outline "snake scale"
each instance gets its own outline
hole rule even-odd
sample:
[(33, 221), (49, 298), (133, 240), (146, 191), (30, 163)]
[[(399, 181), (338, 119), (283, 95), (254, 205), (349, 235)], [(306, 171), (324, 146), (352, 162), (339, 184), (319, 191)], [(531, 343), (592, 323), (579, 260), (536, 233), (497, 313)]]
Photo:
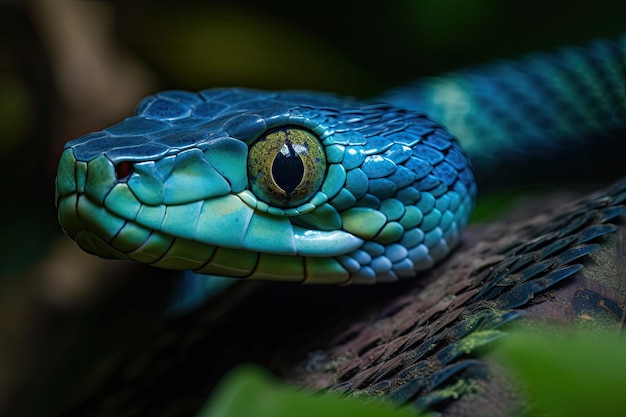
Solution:
[[(61, 156), (56, 185), (60, 224), (85, 251), (104, 257), (134, 260), (164, 268), (191, 270), (208, 275), (312, 283), (369, 283), (395, 281), (422, 275), (450, 254), (461, 238), (461, 228), (467, 223), (477, 192), (475, 179), (498, 175), (499, 169), (538, 157), (555, 158), (567, 149), (593, 147), (596, 140), (626, 130), (626, 35), (619, 38), (464, 70), (405, 86), (366, 101), (313, 92), (269, 92), (241, 89), (215, 89), (194, 93), (170, 90), (147, 98), (138, 106), (137, 114), (114, 126), (69, 142)], [(470, 368), (475, 381), (491, 371), (463, 355), (501, 336), (495, 329), (521, 316), (517, 309), (539, 293), (576, 275), (583, 267), (573, 262), (599, 249), (592, 241), (616, 231), (607, 223), (624, 213), (625, 187), (624, 182), (558, 218), (524, 242), (503, 251), (506, 259), (460, 282), (449, 281), (458, 297), (427, 304), (417, 317), (401, 300), (382, 311), (380, 321), (395, 313), (396, 325), (386, 345), (365, 330), (373, 328), (369, 321), (356, 322), (337, 338), (336, 354), (311, 365), (325, 378), (311, 382), (298, 373), (290, 378), (311, 387), (386, 396), (396, 402), (431, 408), (464, 394), (448, 388), (467, 378)], [(621, 307), (590, 291), (577, 292), (577, 308), (588, 313), (601, 305), (610, 316), (622, 316)], [(114, 394), (127, 378), (123, 369), (112, 381)], [(465, 415), (461, 406), (451, 415)]]

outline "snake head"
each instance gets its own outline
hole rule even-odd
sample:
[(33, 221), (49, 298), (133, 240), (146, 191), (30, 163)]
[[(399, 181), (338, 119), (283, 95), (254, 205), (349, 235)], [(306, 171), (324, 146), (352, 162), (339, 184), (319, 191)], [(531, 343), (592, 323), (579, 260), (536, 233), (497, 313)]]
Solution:
[(216, 89), (199, 92), (168, 91), (143, 99), (135, 115), (116, 125), (68, 142), (61, 156), (56, 181), (56, 200), (61, 228), (86, 251), (102, 257), (131, 260), (171, 269), (193, 270), (199, 273), (232, 277), (328, 283), (369, 283), (409, 277), (443, 259), (458, 242), (459, 232), (469, 217), (476, 191), (474, 179), (468, 162), (452, 135), (422, 114), (381, 104), (366, 103), (325, 94), (294, 92), (277, 93), (237, 89)]

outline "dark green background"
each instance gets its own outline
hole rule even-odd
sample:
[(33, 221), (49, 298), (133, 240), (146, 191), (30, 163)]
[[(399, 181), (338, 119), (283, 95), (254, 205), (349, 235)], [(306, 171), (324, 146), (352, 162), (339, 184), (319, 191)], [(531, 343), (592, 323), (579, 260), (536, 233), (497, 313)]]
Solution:
[[(315, 89), (366, 97), (419, 77), (498, 58), (510, 58), (532, 50), (547, 50), (560, 45), (583, 42), (596, 37), (612, 37), (626, 30), (626, 3), (613, 0), (582, 1), (516, 0), (399, 0), (384, 2), (329, 1), (287, 2), (228, 1), (122, 1), (98, 2), (111, 17), (109, 47), (127, 54), (141, 66), (151, 93), (161, 89), (178, 88), (196, 90), (219, 86), (243, 86), (270, 89)], [(38, 303), (43, 278), (36, 268), (61, 239), (54, 206), (54, 170), (64, 142), (88, 131), (101, 129), (115, 121), (104, 118), (87, 124), (81, 119), (74, 125), (52, 68), (54, 53), (47, 45), (49, 37), (36, 22), (37, 2), (5, 2), (0, 7), (0, 176), (2, 233), (0, 239), (0, 369), (4, 363), (19, 363), (14, 374), (0, 381), (0, 398), (18, 392), (13, 406), (18, 410), (52, 410), (64, 403), (92, 358), (115, 345), (115, 336), (129, 335), (118, 328), (116, 320), (124, 319), (126, 324), (141, 323), (151, 312), (147, 292), (135, 289), (142, 297), (132, 298), (133, 312), (122, 302), (113, 302), (113, 307), (90, 310), (88, 306), (58, 311)], [(103, 104), (95, 101), (82, 110), (87, 115), (99, 115)], [(119, 113), (129, 115), (133, 109), (131, 103)], [(57, 314), (54, 320), (41, 317)]]

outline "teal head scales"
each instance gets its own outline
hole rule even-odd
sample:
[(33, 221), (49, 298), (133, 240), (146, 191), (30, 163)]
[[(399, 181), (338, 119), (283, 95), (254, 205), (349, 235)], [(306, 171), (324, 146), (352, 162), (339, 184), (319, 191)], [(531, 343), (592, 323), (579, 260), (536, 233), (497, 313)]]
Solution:
[(55, 186), (59, 220), (65, 232), (86, 251), (102, 257), (132, 260), (161, 267), (230, 277), (297, 281), (311, 283), (375, 283), (412, 277), (446, 257), (459, 240), (459, 231), (467, 222), (477, 190), (470, 165), (453, 137), (422, 113), (322, 94), (293, 92), (277, 93), (237, 89), (215, 89), (199, 92), (167, 91), (144, 99), (133, 116), (114, 126), (67, 143), (61, 157)]

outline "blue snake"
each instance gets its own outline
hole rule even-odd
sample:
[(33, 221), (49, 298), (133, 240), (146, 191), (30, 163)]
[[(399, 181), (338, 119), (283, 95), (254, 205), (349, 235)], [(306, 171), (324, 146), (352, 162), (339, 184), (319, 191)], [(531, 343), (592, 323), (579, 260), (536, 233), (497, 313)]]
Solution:
[(271, 92), (243, 89), (212, 89), (199, 92), (165, 91), (143, 99), (134, 115), (118, 124), (67, 142), (60, 159), (56, 181), (56, 200), (61, 228), (87, 252), (106, 258), (127, 259), (160, 267), (228, 277), (322, 283), (367, 284), (412, 278), (446, 258), (459, 242), (461, 229), (467, 224), (478, 193), (475, 176), (494, 175), (500, 167), (533, 154), (552, 155), (615, 129), (624, 129), (626, 122), (625, 93), (626, 35), (613, 40), (599, 40), (583, 47), (568, 47), (549, 54), (534, 54), (516, 61), (504, 61), (415, 82), (367, 101), (314, 92)]

